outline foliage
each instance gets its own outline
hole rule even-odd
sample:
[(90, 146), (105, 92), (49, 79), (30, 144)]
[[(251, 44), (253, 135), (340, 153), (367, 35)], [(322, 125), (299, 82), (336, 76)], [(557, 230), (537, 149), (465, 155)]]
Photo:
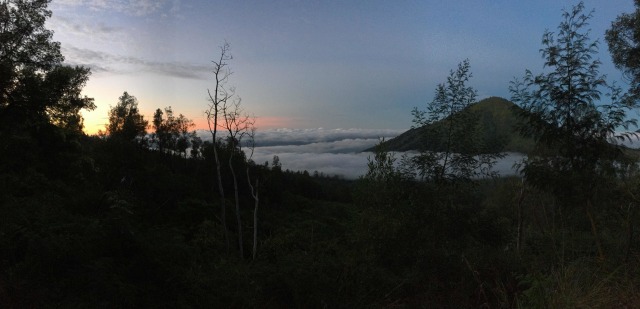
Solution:
[[(434, 145), (423, 145), (420, 154), (412, 160), (420, 178), (438, 181), (461, 179), (468, 179), (480, 176), (492, 176), (491, 168), (497, 158), (501, 156), (498, 152), (486, 152), (479, 136), (479, 121), (478, 114), (469, 107), (475, 102), (476, 92), (473, 88), (466, 85), (471, 76), (469, 61), (466, 60), (459, 64), (457, 71), (451, 71), (446, 83), (437, 85), (434, 100), (427, 106), (427, 110), (422, 111), (415, 108), (412, 112), (414, 117), (413, 121), (416, 127), (424, 127), (424, 142), (438, 143)], [(438, 122), (442, 124), (437, 126), (433, 125)]]
[[(525, 123), (521, 128), (522, 133), (533, 138), (536, 142), (538, 158), (534, 157), (525, 163), (524, 172), (533, 183), (556, 185), (547, 181), (545, 174), (537, 174), (545, 170), (553, 170), (560, 174), (582, 171), (593, 173), (612, 171), (610, 164), (622, 153), (615, 147), (610, 144), (611, 137), (622, 139), (626, 136), (616, 136), (616, 129), (635, 125), (635, 120), (626, 118), (626, 112), (636, 105), (617, 87), (608, 85), (604, 77), (599, 74), (600, 61), (593, 58), (597, 52), (598, 42), (589, 40), (589, 31), (584, 30), (592, 14), (583, 14), (584, 6), (581, 2), (571, 10), (563, 13), (564, 21), (559, 25), (557, 39), (553, 32), (544, 33), (542, 54), (545, 59), (545, 67), (550, 68), (550, 72), (534, 75), (529, 70), (522, 81), (515, 80), (510, 87), (514, 101), (524, 109), (523, 116)], [(606, 91), (606, 99), (602, 96), (602, 90)], [(600, 103), (607, 99), (608, 103)]]
[[(541, 52), (550, 71), (535, 76), (528, 70), (523, 80), (513, 82), (510, 88), (514, 101), (522, 106), (524, 125), (520, 128), (522, 134), (532, 137), (536, 143), (536, 152), (524, 161), (523, 172), (528, 182), (537, 187), (553, 192), (563, 206), (579, 205), (588, 217), (599, 257), (604, 259), (604, 253), (597, 227), (597, 217), (593, 208), (600, 196), (610, 194), (612, 186), (602, 186), (622, 171), (626, 160), (615, 141), (624, 139), (627, 135), (615, 135), (618, 128), (628, 129), (630, 125), (636, 125), (636, 120), (626, 118), (626, 112), (636, 106), (636, 102), (618, 87), (609, 85), (599, 72), (600, 60), (594, 59), (598, 46), (598, 41), (590, 42), (588, 30), (584, 30), (593, 14), (584, 14), (584, 4), (580, 3), (570, 11), (563, 11), (563, 20), (558, 27), (558, 35), (548, 31), (543, 35)], [(602, 97), (603, 88), (606, 92), (606, 99)]]
[(611, 28), (607, 30), (605, 38), (608, 44), (609, 49), (613, 62), (625, 75), (630, 82), (631, 91), (636, 99), (640, 94), (640, 28), (638, 27), (640, 15), (640, 1), (636, 0), (634, 1), (636, 9), (633, 13), (624, 13), (620, 15), (611, 23)]
[[(177, 117), (174, 116), (171, 107), (165, 107), (164, 112), (158, 108), (154, 113), (152, 125), (154, 131), (151, 135), (151, 143), (161, 152), (175, 152), (186, 157), (188, 148), (192, 148), (191, 155), (195, 157), (199, 157), (199, 149), (201, 142), (195, 131), (189, 132), (189, 129), (194, 126), (194, 122), (181, 114)], [(162, 117), (166, 114), (166, 118)]]
[(60, 52), (60, 43), (52, 41), (53, 32), (44, 28), (45, 20), (52, 15), (47, 8), (49, 1), (45, 0), (30, 1), (8, 0), (0, 2), (0, 119), (4, 130), (9, 130), (13, 127), (23, 128), (44, 123), (51, 123), (77, 133), (82, 130), (82, 119), (79, 113), (81, 109), (95, 109), (93, 99), (81, 96), (80, 92), (91, 74), (87, 68), (62, 66), (63, 57)]
[(138, 102), (136, 98), (125, 91), (122, 96), (120, 96), (116, 105), (109, 110), (109, 122), (107, 126), (107, 132), (111, 138), (119, 139), (125, 141), (132, 141), (137, 138), (141, 138), (145, 136), (148, 123), (140, 113), (138, 109)]

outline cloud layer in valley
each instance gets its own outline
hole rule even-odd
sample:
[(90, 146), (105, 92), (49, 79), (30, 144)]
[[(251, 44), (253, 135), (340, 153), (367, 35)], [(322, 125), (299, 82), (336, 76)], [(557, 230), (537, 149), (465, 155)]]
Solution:
[[(366, 173), (368, 159), (373, 157), (373, 153), (362, 151), (376, 145), (381, 137), (389, 139), (398, 135), (404, 131), (397, 130), (354, 129), (279, 129), (259, 131), (256, 137), (257, 144), (252, 158), (256, 163), (272, 162), (274, 156), (278, 156), (283, 169), (295, 171), (307, 171), (311, 173), (317, 171), (327, 175), (338, 175), (350, 179), (356, 179)], [(493, 169), (503, 175), (509, 175), (514, 174), (513, 164), (522, 159), (524, 155), (518, 154), (508, 154), (506, 158), (499, 161)], [(205, 140), (212, 140), (208, 131), (198, 131), (199, 135)], [(396, 158), (400, 158), (401, 154), (396, 153)]]
[[(257, 145), (252, 160), (261, 164), (265, 162), (271, 163), (274, 156), (278, 156), (283, 168), (295, 171), (321, 172), (328, 175), (339, 175), (347, 178), (354, 179), (364, 174), (367, 166), (367, 158), (372, 154), (362, 151), (375, 145), (383, 137), (388, 139), (398, 135), (404, 131), (398, 130), (372, 129), (328, 129), (319, 128), (315, 129), (277, 129), (258, 131), (256, 135), (256, 141)], [(212, 140), (208, 131), (198, 131), (199, 135), (206, 140)]]

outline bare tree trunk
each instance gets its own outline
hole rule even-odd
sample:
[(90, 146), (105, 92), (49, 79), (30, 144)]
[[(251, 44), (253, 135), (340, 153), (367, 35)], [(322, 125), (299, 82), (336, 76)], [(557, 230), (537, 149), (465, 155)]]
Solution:
[[(253, 246), (252, 257), (255, 261), (257, 249), (258, 223), (258, 219), (259, 199), (257, 193), (254, 197), (255, 202), (254, 205), (253, 221), (254, 225), (253, 234)], [(256, 187), (258, 184), (258, 180), (256, 180)]]
[[(243, 234), (242, 227), (241, 212), (240, 214), (239, 196), (237, 179), (234, 168), (232, 163), (233, 159), (233, 151), (235, 151), (235, 146), (231, 150), (231, 154), (229, 160), (229, 167), (232, 175), (234, 187), (235, 201), (235, 207), (237, 223), (238, 237), (238, 242), (240, 255), (241, 259), (244, 258), (243, 244), (243, 240), (242, 235)], [(233, 141), (229, 142), (233, 144)]]
[(254, 200), (253, 223), (253, 238), (252, 259), (255, 260), (257, 252), (258, 232), (258, 219), (259, 197), (259, 176), (256, 177), (255, 186), (252, 184), (250, 174), (250, 163), (254, 153), (255, 145), (255, 134), (256, 130), (252, 122), (248, 128), (247, 134), (249, 147), (250, 150), (248, 158), (248, 164), (246, 168), (246, 172), (248, 184), (250, 189), (250, 193)]
[[(217, 176), (218, 190), (220, 197), (220, 217), (223, 235), (224, 235), (226, 244), (226, 250), (228, 254), (230, 245), (228, 231), (226, 223), (226, 207), (224, 191), (222, 181), (220, 165), (217, 148), (217, 143), (214, 139), (214, 146), (213, 144)], [(213, 136), (215, 137), (215, 133)]]
[(254, 187), (251, 182), (249, 171), (249, 167), (247, 167), (247, 177), (250, 188), (251, 194), (254, 200), (253, 224), (253, 240), (252, 257), (255, 261), (257, 249), (258, 225), (258, 220), (259, 198), (258, 192), (259, 182), (259, 178), (256, 178), (256, 183)]
[(518, 200), (517, 207), (517, 215), (518, 219), (517, 226), (517, 239), (516, 248), (518, 253), (520, 253), (522, 245), (523, 235), (523, 204), (525, 196), (525, 182), (523, 178), (522, 182), (522, 186)]
[(604, 261), (605, 257), (603, 249), (601, 244), (600, 239), (598, 236), (597, 229), (594, 217), (592, 213), (592, 209), (591, 198), (587, 199), (586, 212), (589, 219), (590, 220), (591, 228), (594, 239), (598, 253), (598, 256), (601, 261)]
[(221, 173), (221, 166), (218, 153), (217, 135), (218, 129), (218, 122), (221, 110), (232, 95), (224, 89), (224, 85), (227, 81), (231, 73), (226, 67), (228, 65), (227, 61), (231, 60), (232, 56), (229, 53), (229, 44), (225, 42), (221, 49), (220, 57), (217, 61), (213, 61), (214, 65), (213, 72), (215, 80), (214, 95), (208, 90), (209, 99), (211, 103), (208, 110), (206, 112), (209, 129), (212, 135), (218, 187), (218, 191), (220, 196), (220, 219), (222, 228), (222, 232), (225, 238), (227, 254), (229, 252), (229, 239), (226, 221), (226, 205)]

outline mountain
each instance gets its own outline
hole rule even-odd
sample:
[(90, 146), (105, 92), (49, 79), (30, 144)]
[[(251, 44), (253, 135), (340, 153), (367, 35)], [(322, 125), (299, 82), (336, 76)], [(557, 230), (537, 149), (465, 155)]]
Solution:
[[(519, 121), (517, 115), (520, 109), (517, 105), (503, 98), (497, 97), (492, 97), (482, 100), (469, 106), (464, 112), (468, 110), (478, 114), (478, 124), (480, 127), (478, 136), (484, 140), (485, 148), (485, 152), (514, 152), (527, 153), (531, 151), (533, 147), (533, 141), (520, 136), (515, 128)], [(421, 150), (424, 144), (428, 150), (439, 151), (436, 146), (443, 143), (436, 140), (425, 140), (426, 133), (435, 126), (443, 126), (442, 121), (421, 127), (411, 129), (394, 138), (389, 140), (384, 143), (386, 149), (390, 151), (400, 151)], [(373, 151), (372, 147), (364, 151)], [(430, 145), (432, 149), (428, 149)]]

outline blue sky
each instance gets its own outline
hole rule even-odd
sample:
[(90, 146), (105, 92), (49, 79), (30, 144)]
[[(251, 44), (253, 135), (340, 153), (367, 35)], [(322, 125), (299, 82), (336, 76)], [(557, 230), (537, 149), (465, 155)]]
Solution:
[[(406, 129), (411, 126), (411, 109), (415, 106), (422, 108), (432, 99), (435, 88), (461, 60), (469, 58), (473, 77), (469, 84), (478, 90), (479, 97), (498, 96), (509, 98), (508, 84), (515, 77), (521, 77), (527, 68), (540, 73), (543, 63), (539, 51), (544, 29), (554, 30), (561, 20), (561, 10), (573, 7), (575, 1), (488, 1), (472, 0), (450, 1), (197, 1), (175, 0), (53, 0), (50, 6), (54, 14), (46, 26), (55, 31), (54, 39), (60, 41), (67, 63), (91, 66), (93, 73), (84, 93), (96, 99), (97, 110), (85, 114), (86, 129), (90, 134), (104, 128), (109, 105), (114, 105), (125, 90), (138, 98), (141, 110), (149, 120), (155, 109), (170, 106), (202, 126), (205, 120), (203, 112), (207, 106), (207, 88), (212, 87), (211, 62), (219, 56), (219, 46), (228, 40), (234, 58), (230, 64), (233, 71), (230, 82), (235, 87), (246, 111), (258, 117), (257, 129), (290, 128), (333, 128)], [(608, 75), (610, 80), (621, 80), (621, 74), (612, 66), (603, 34), (618, 14), (633, 11), (633, 0), (611, 0), (606, 1), (585, 1), (586, 8), (595, 10), (591, 24), (592, 38), (600, 40), (601, 72)]]

